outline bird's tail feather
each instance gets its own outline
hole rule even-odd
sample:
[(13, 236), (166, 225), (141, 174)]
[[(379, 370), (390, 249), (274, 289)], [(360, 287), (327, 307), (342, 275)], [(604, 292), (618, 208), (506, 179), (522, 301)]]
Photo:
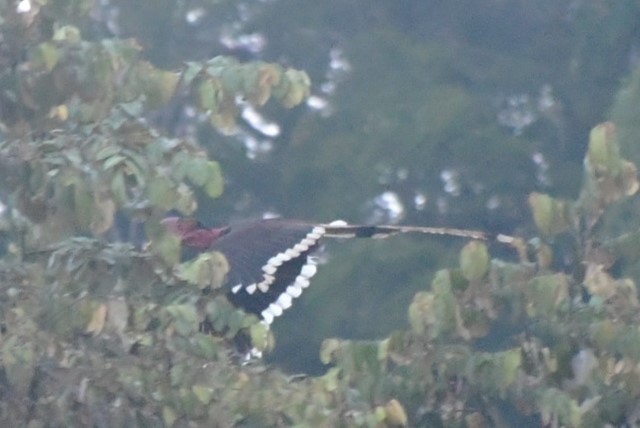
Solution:
[(485, 232), (473, 230), (450, 228), (423, 227), (417, 226), (403, 226), (349, 225), (340, 223), (336, 224), (335, 222), (324, 226), (325, 230), (324, 237), (337, 238), (385, 238), (394, 235), (404, 233), (420, 233), (434, 235), (454, 236), (473, 239), (484, 240), (490, 239), (490, 235)]

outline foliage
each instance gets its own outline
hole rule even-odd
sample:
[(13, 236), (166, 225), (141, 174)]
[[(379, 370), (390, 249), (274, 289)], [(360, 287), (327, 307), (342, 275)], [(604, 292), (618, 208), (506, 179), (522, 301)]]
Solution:
[[(185, 61), (203, 61), (220, 52), (242, 58), (278, 60), (305, 70), (313, 80), (313, 100), (323, 99), (327, 106), (286, 110), (267, 104), (258, 112), (267, 123), (279, 125), (278, 136), (268, 135), (241, 118), (242, 133), (222, 138), (206, 121), (187, 121), (172, 110), (160, 118), (170, 132), (197, 132), (198, 143), (223, 164), (227, 191), (216, 201), (199, 200), (198, 219), (215, 226), (269, 212), (293, 218), (327, 221), (339, 218), (355, 223), (402, 221), (408, 224), (478, 228), (489, 231), (532, 235), (526, 196), (533, 192), (550, 192), (561, 198), (575, 198), (581, 188), (581, 164), (590, 127), (604, 119), (619, 86), (635, 63), (640, 6), (636, 0), (559, 0), (479, 2), (475, 0), (448, 2), (422, 0), (357, 2), (344, 0), (244, 2), (228, 0), (137, 0), (109, 0), (119, 14), (109, 15), (109, 28), (126, 37), (134, 37), (144, 49), (140, 55), (157, 65), (176, 68)], [(326, 334), (373, 339), (405, 324), (403, 309), (437, 267), (453, 262), (462, 243), (451, 239), (403, 239), (381, 243), (351, 243), (332, 247), (330, 269), (321, 269), (308, 296), (286, 314), (290, 321), (277, 324), (283, 338), (276, 352), (291, 368), (307, 370), (315, 359), (317, 345)], [(607, 215), (607, 236), (620, 235), (636, 208), (628, 201), (614, 209), (624, 211), (621, 216)], [(402, 205), (402, 218), (393, 218), (376, 199), (390, 191)], [(369, 322), (373, 313), (381, 320), (377, 323)]]
[[(270, 112), (283, 125), (283, 138), (276, 139), (272, 156), (244, 168), (238, 160), (226, 172), (235, 189), (224, 197), (251, 212), (275, 211), (289, 217), (328, 220), (339, 218), (354, 222), (383, 222), (477, 228), (497, 232), (533, 235), (526, 198), (532, 192), (551, 192), (560, 198), (575, 199), (581, 187), (583, 157), (590, 128), (604, 119), (622, 80), (633, 67), (640, 6), (636, 0), (576, 2), (571, 0), (509, 1), (370, 1), (366, 7), (353, 1), (329, 0), (319, 3), (279, 0), (257, 10), (249, 31), (263, 33), (268, 41), (263, 55), (287, 58), (307, 71), (315, 82), (313, 94), (328, 100), (328, 109), (299, 115)], [(293, 321), (277, 325), (287, 342), (277, 356), (291, 360), (302, 351), (300, 343), (313, 342), (304, 355), (314, 357), (316, 344), (327, 334), (372, 339), (404, 325), (403, 309), (437, 267), (454, 262), (461, 243), (454, 240), (404, 240), (400, 242), (350, 243), (332, 248), (329, 268), (320, 270), (310, 297), (286, 316)], [(638, 208), (628, 201), (614, 210), (624, 209), (620, 216), (607, 216), (614, 230), (604, 236), (620, 235)], [(402, 218), (393, 218), (376, 197), (390, 192), (401, 202)], [(299, 370), (308, 366), (309, 357), (290, 363)], [(314, 319), (312, 331), (297, 326)], [(632, 99), (625, 111), (638, 109)], [(637, 148), (635, 135), (628, 146)], [(373, 313), (381, 322), (370, 322)], [(216, 156), (225, 147), (216, 146)]]
[[(220, 287), (228, 262), (216, 252), (179, 264), (180, 245), (157, 222), (168, 209), (190, 214), (197, 209), (196, 191), (211, 200), (224, 192), (221, 167), (192, 140), (168, 137), (152, 125), (152, 115), (183, 96), (198, 111), (203, 123), (225, 134), (235, 126), (240, 98), (258, 108), (272, 98), (289, 108), (308, 98), (310, 82), (305, 72), (266, 62), (241, 63), (227, 56), (188, 62), (177, 71), (167, 71), (144, 59), (145, 52), (134, 40), (102, 39), (83, 34), (92, 4), (89, 0), (54, 0), (33, 2), (31, 10), (19, 14), (13, 2), (0, 1), (2, 44), (0, 51), (0, 107), (2, 131), (0, 146), (2, 260), (0, 266), (0, 415), (2, 426), (388, 426), (508, 426), (527, 423), (552, 426), (600, 426), (638, 423), (640, 388), (639, 305), (634, 281), (611, 273), (615, 261), (637, 259), (637, 230), (616, 238), (598, 238), (598, 228), (610, 209), (638, 191), (636, 167), (621, 154), (613, 123), (598, 124), (590, 133), (581, 192), (574, 200), (531, 192), (528, 202), (541, 237), (531, 240), (532, 261), (523, 250), (517, 263), (490, 258), (486, 243), (470, 242), (460, 251), (458, 268), (439, 269), (429, 287), (421, 285), (407, 309), (409, 327), (376, 341), (326, 339), (319, 353), (328, 370), (320, 376), (291, 376), (259, 360), (246, 361), (244, 351), (267, 352), (274, 348), (274, 334), (227, 302)], [(398, 156), (408, 158), (424, 138), (438, 138), (452, 130), (438, 124), (478, 113), (476, 104), (455, 84), (421, 91), (410, 85), (397, 98), (434, 96), (418, 117), (385, 118), (380, 99), (372, 103), (370, 123), (381, 140), (396, 135), (386, 127), (406, 118), (410, 126), (433, 120)], [(556, 242), (565, 240), (574, 249), (571, 273), (556, 270)], [(151, 244), (139, 245), (140, 238), (121, 236), (120, 217), (143, 224)], [(401, 67), (408, 76), (439, 61), (425, 57), (419, 66)], [(329, 150), (343, 150), (354, 137), (339, 129), (343, 136)], [(420, 57), (420, 50), (409, 47), (398, 58)], [(478, 135), (489, 141), (497, 132), (481, 128)], [(386, 33), (372, 44), (385, 50)], [(434, 45), (431, 55), (444, 55)], [(405, 286), (397, 278), (390, 286)], [(385, 157), (374, 152), (369, 160)], [(293, 169), (282, 174), (300, 175)]]
[[(141, 425), (187, 426), (189, 421), (208, 425), (273, 426), (304, 424), (311, 426), (507, 426), (504, 405), (552, 426), (599, 426), (629, 421), (637, 413), (640, 348), (637, 325), (639, 304), (633, 281), (612, 277), (588, 234), (584, 236), (586, 271), (582, 279), (553, 271), (541, 263), (488, 261), (485, 243), (471, 242), (461, 252), (460, 268), (438, 271), (429, 290), (417, 293), (407, 312), (411, 328), (379, 341), (326, 340), (320, 352), (322, 361), (333, 366), (323, 376), (295, 379), (255, 362), (244, 366), (230, 341), (242, 330), (258, 324), (216, 294), (217, 284), (204, 284), (202, 272), (226, 269), (219, 255), (211, 254), (177, 266), (176, 275), (158, 257), (127, 244), (108, 244), (92, 238), (68, 238), (44, 251), (27, 254), (19, 264), (7, 257), (2, 266), (2, 341), (0, 347), (3, 371), (2, 420), (14, 426), (30, 422), (32, 426)], [(618, 157), (612, 124), (607, 123), (593, 129), (587, 166), (604, 143), (613, 155), (597, 168), (586, 168), (585, 192), (580, 200), (550, 207), (562, 207), (570, 225), (585, 223), (638, 186), (616, 166), (632, 165)], [(503, 344), (478, 350), (478, 343), (495, 329), (518, 325)], [(219, 335), (210, 335), (198, 329), (205, 319)], [(532, 198), (532, 210), (548, 205), (545, 197)], [(256, 346), (264, 332), (251, 335)], [(612, 186), (607, 177), (619, 177)]]

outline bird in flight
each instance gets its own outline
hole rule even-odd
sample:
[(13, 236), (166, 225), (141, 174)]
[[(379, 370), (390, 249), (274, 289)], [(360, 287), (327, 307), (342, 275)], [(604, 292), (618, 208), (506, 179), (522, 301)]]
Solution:
[(401, 233), (417, 233), (454, 236), (478, 240), (496, 239), (500, 242), (509, 244), (514, 238), (504, 235), (493, 237), (482, 231), (460, 229), (411, 226), (350, 225), (340, 220), (325, 224), (283, 219), (266, 219), (218, 228), (208, 228), (192, 218), (167, 217), (161, 222), (168, 230), (179, 237), (183, 246), (190, 248), (199, 252), (214, 251), (221, 253), (226, 259), (229, 269), (223, 283), (228, 298), (232, 304), (258, 316), (267, 326), (289, 308), (308, 286), (317, 269), (317, 258), (313, 255), (319, 248), (323, 239), (330, 238), (384, 238)]

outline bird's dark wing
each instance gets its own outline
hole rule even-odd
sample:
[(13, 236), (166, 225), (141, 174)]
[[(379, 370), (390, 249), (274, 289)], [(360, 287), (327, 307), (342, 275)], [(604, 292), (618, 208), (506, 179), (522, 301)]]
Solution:
[(484, 232), (460, 229), (407, 226), (381, 226), (349, 225), (339, 220), (329, 224), (315, 224), (279, 219), (269, 219), (225, 229), (226, 234), (216, 239), (209, 250), (222, 252), (228, 260), (229, 271), (225, 282), (231, 302), (244, 309), (261, 317), (268, 324), (290, 306), (293, 299), (299, 297), (303, 290), (309, 285), (309, 281), (316, 273), (315, 259), (312, 255), (322, 238), (383, 238), (401, 233), (418, 233), (455, 236), (485, 240), (489, 238)]
[(291, 306), (292, 300), (300, 295), (309, 284), (309, 280), (316, 272), (315, 260), (311, 255), (318, 246), (320, 239), (324, 236), (325, 228), (317, 225), (273, 219), (232, 227), (230, 232), (216, 240), (210, 247), (210, 251), (218, 251), (225, 255), (229, 264), (229, 271), (225, 282), (229, 291), (228, 295), (232, 303), (252, 313), (256, 314), (269, 324), (286, 309)]

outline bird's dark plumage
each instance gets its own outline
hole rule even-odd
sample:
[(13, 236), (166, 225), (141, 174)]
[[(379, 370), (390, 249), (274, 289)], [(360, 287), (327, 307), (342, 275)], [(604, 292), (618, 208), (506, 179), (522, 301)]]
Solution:
[(406, 226), (375, 226), (349, 225), (341, 221), (325, 224), (321, 224), (279, 219), (267, 219), (223, 228), (209, 229), (194, 220), (171, 217), (162, 221), (166, 227), (181, 238), (183, 244), (199, 251), (217, 251), (226, 257), (229, 267), (225, 281), (228, 297), (231, 302), (247, 311), (260, 316), (265, 323), (269, 324), (291, 306), (293, 300), (301, 295), (316, 272), (316, 261), (313, 255), (323, 238), (382, 238), (401, 233), (418, 233), (447, 235), (486, 240), (488, 236), (483, 232), (459, 229)]

